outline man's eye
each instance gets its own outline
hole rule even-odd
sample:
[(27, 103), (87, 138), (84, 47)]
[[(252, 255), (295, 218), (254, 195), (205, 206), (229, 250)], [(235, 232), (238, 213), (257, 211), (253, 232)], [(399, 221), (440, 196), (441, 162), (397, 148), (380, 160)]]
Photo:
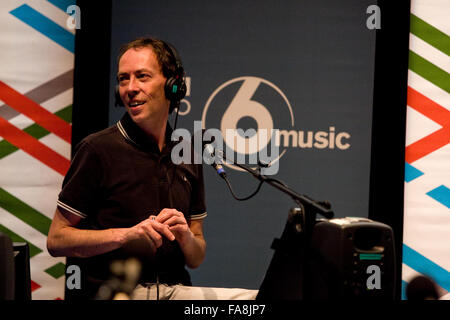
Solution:
[(150, 77), (148, 74), (139, 74), (137, 77), (140, 79), (146, 79)]

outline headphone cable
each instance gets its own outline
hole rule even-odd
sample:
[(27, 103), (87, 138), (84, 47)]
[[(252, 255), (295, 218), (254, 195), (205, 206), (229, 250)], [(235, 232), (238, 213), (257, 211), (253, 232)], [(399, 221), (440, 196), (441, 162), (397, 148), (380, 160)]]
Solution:
[(174, 109), (176, 112), (174, 123), (173, 131), (177, 130), (176, 129), (178, 117), (179, 111), (179, 102), (178, 102), (176, 107)]

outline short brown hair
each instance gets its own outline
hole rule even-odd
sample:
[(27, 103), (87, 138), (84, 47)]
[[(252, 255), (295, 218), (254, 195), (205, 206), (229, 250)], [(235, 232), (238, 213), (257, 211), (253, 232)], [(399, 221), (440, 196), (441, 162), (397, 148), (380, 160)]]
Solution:
[(141, 48), (148, 47), (152, 49), (156, 56), (162, 72), (165, 78), (169, 78), (175, 75), (177, 67), (177, 62), (173, 52), (171, 48), (163, 41), (159, 39), (152, 37), (142, 37), (134, 40), (128, 43), (122, 45), (119, 50), (119, 53), (117, 62), (119, 62), (124, 53), (130, 49), (137, 49)]

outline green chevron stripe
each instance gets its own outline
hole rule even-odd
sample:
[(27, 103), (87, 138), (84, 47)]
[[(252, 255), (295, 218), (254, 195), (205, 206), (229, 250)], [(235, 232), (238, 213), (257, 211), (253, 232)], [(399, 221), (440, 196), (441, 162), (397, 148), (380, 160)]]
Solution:
[(1, 188), (0, 189), (0, 206), (4, 209), (43, 234), (47, 235), (50, 227), (51, 221), (48, 217), (39, 212), (22, 201)]
[(64, 264), (60, 262), (45, 270), (44, 271), (51, 276), (56, 279), (57, 279), (64, 275), (65, 273), (65, 264)]
[(70, 123), (72, 122), (72, 104), (71, 104), (56, 112), (55, 111), (55, 115), (56, 115), (67, 122)]
[(446, 34), (438, 29), (429, 24), (423, 20), (412, 14), (411, 13), (410, 26), (410, 32), (434, 47), (448, 55), (450, 55), (450, 37)]
[(7, 141), (6, 140), (2, 140), (1, 142), (0, 140), (0, 159), (18, 150), (19, 149)]
[[(22, 130), (37, 139), (39, 139), (49, 134), (49, 131), (48, 131), (37, 124), (33, 124)], [(5, 157), (18, 150), (18, 148), (7, 141), (3, 139), (0, 143), (0, 159)], [(69, 123), (71, 123), (72, 119), (72, 104), (54, 113), (59, 117)]]
[(1, 224), (0, 225), (0, 231), (10, 237), (13, 242), (27, 242), (29, 246), (29, 250), (30, 258), (42, 252), (43, 251), (29, 241), (23, 238), (12, 231)]
[(431, 63), (422, 57), (410, 50), (409, 53), (409, 69), (413, 71), (432, 83), (441, 88), (447, 92), (450, 92), (450, 77), (448, 73), (435, 65)]

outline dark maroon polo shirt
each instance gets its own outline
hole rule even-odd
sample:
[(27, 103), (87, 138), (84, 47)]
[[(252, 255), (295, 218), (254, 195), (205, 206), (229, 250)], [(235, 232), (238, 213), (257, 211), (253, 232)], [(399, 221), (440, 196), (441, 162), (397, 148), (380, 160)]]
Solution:
[[(203, 219), (206, 215), (202, 164), (174, 164), (171, 160), (171, 151), (176, 144), (171, 139), (172, 131), (168, 125), (166, 136), (166, 143), (161, 153), (155, 141), (151, 140), (132, 120), (126, 112), (121, 120), (115, 125), (87, 137), (77, 145), (70, 167), (64, 179), (57, 203), (58, 207), (82, 218), (78, 229), (100, 230), (111, 228), (125, 228), (133, 226), (152, 215), (157, 215), (163, 208), (174, 208), (182, 212), (187, 220)], [(165, 240), (155, 256), (151, 254), (148, 245), (143, 241), (134, 243), (108, 253), (89, 258), (67, 258), (67, 266), (74, 264), (81, 268), (82, 280), (82, 289), (66, 289), (66, 298), (93, 299), (100, 285), (111, 276), (109, 266), (112, 261), (135, 256), (144, 264), (140, 283), (155, 282), (157, 273), (160, 282), (170, 284), (180, 284), (191, 285), (190, 277), (185, 267), (184, 257), (177, 242)]]

